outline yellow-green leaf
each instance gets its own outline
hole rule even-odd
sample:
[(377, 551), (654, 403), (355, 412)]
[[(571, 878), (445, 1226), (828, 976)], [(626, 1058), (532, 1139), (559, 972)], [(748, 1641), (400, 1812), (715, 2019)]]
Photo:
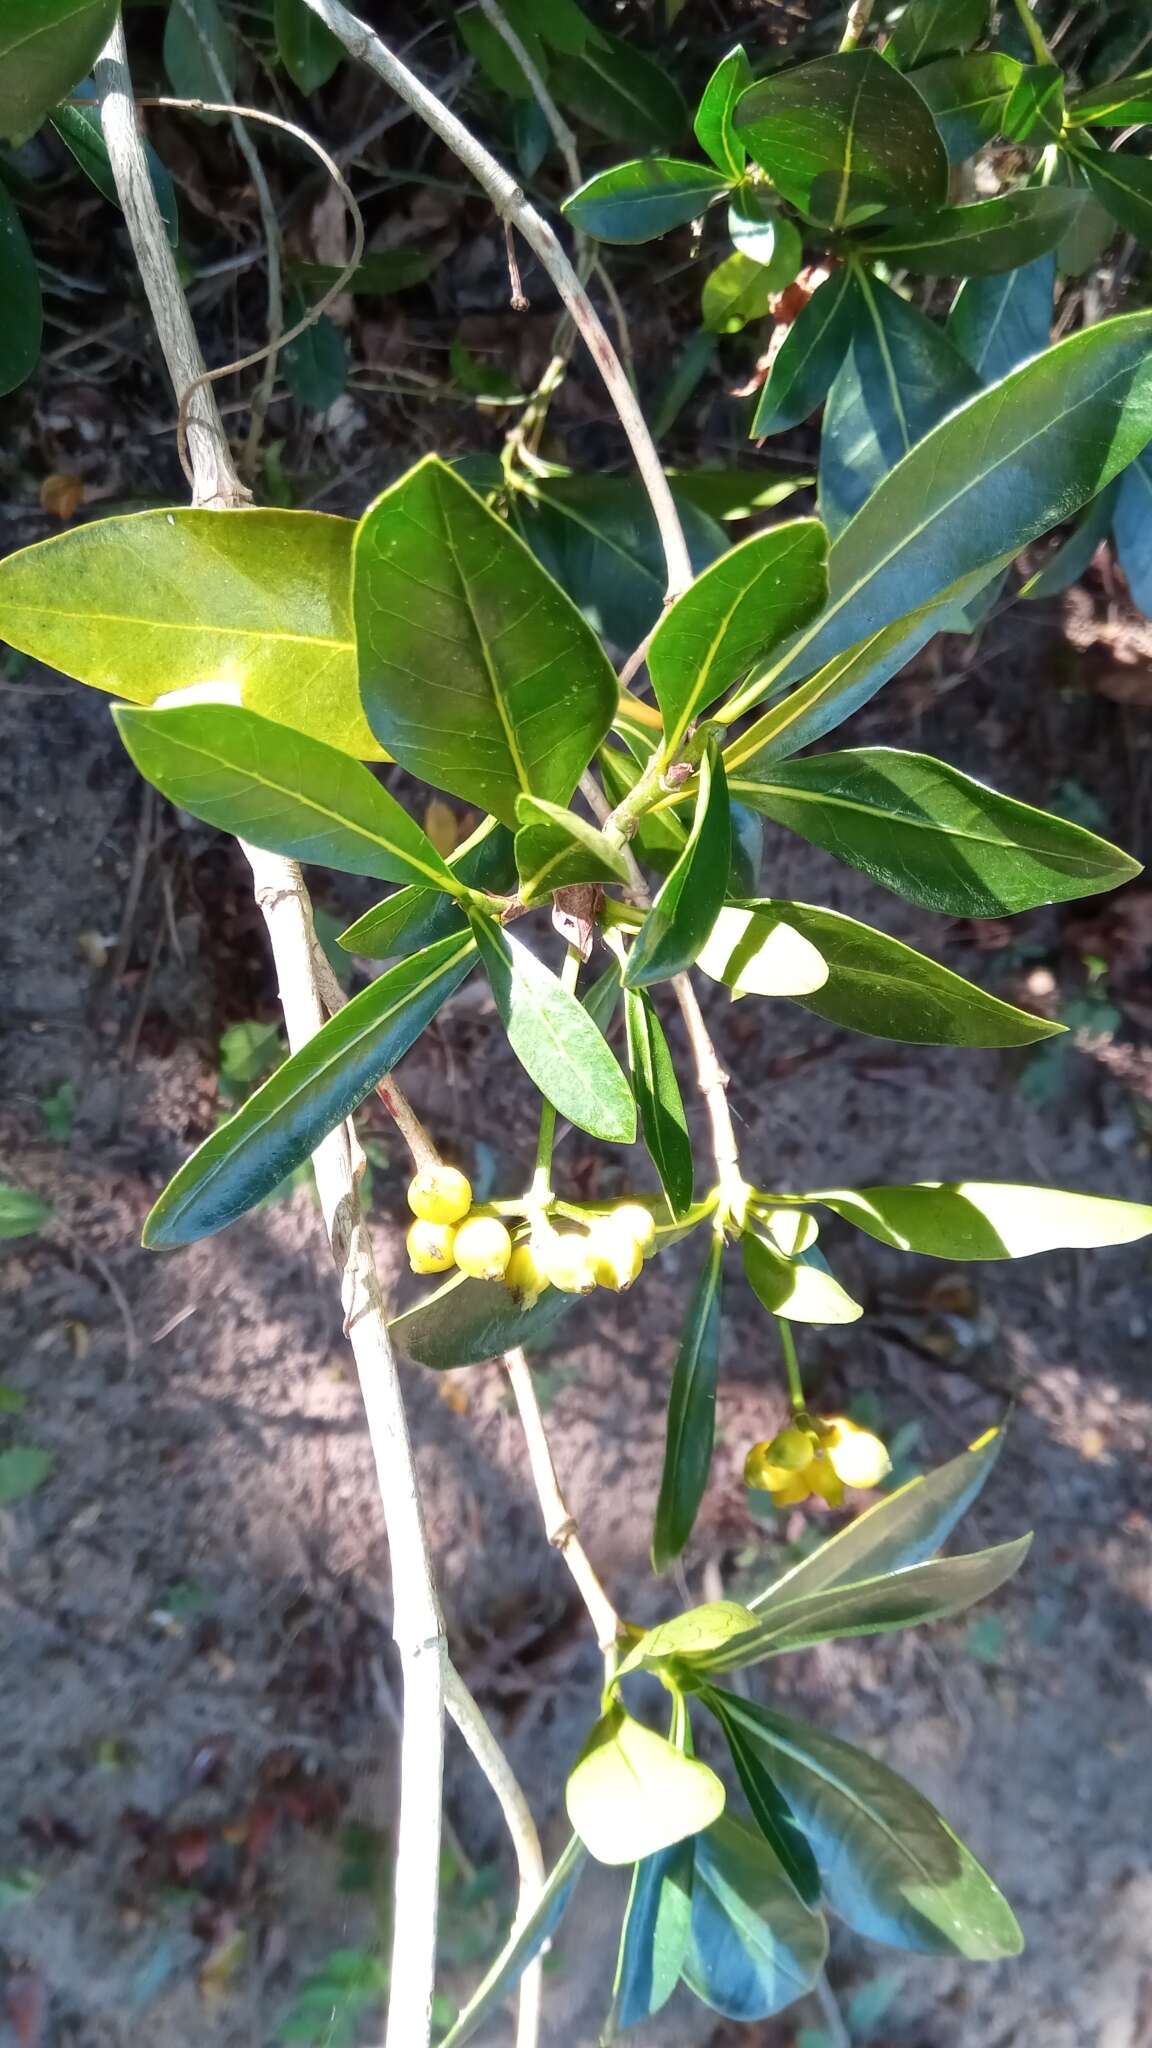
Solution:
[(830, 1208), (870, 1236), (890, 1246), (952, 1260), (1008, 1259), (1056, 1249), (1089, 1249), (1132, 1242), (1152, 1234), (1152, 1205), (1026, 1185), (968, 1181), (959, 1183), (930, 1182), (829, 1191), (802, 1198)]
[(596, 1860), (611, 1865), (633, 1863), (709, 1826), (722, 1813), (726, 1798), (723, 1783), (707, 1765), (683, 1754), (664, 1738), (643, 1726), (616, 1704), (593, 1728), (567, 1781), (566, 1806), (572, 1826)]

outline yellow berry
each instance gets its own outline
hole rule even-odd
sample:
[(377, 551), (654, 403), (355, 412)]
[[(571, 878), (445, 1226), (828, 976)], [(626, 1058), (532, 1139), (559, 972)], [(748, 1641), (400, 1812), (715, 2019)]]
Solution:
[(417, 1218), (408, 1230), (406, 1242), (411, 1269), (417, 1274), (430, 1274), (448, 1271), (454, 1266), (454, 1241), (457, 1233), (452, 1225)]
[(610, 1222), (615, 1233), (626, 1234), (634, 1238), (643, 1254), (652, 1248), (656, 1239), (656, 1224), (650, 1211), (642, 1203), (626, 1202), (616, 1207), (604, 1221)]
[(471, 1216), (457, 1229), (455, 1239), (455, 1262), (459, 1269), (472, 1277), (487, 1280), (499, 1280), (504, 1276), (512, 1255), (512, 1240), (506, 1227), (497, 1217)]
[(643, 1268), (643, 1249), (637, 1237), (626, 1230), (620, 1232), (615, 1214), (597, 1221), (590, 1233), (590, 1251), (596, 1283), (613, 1291), (625, 1289), (637, 1278)]
[(541, 1243), (540, 1254), (544, 1270), (550, 1284), (560, 1292), (581, 1293), (591, 1291), (597, 1283), (595, 1255), (590, 1237), (582, 1232), (551, 1232)]
[(824, 1500), (829, 1506), (838, 1507), (843, 1503), (845, 1488), (844, 1480), (836, 1470), (827, 1454), (821, 1451), (803, 1473), (803, 1477), (809, 1490)]
[(773, 1443), (763, 1442), (752, 1447), (747, 1454), (744, 1471), (745, 1485), (756, 1490), (767, 1491), (774, 1494), (783, 1489), (789, 1487), (798, 1473), (775, 1460)]
[(816, 1446), (815, 1440), (810, 1432), (794, 1424), (787, 1427), (774, 1438), (768, 1446), (768, 1455), (773, 1463), (788, 1470), (795, 1471), (803, 1470), (812, 1460)]
[(832, 1417), (821, 1424), (821, 1436), (830, 1464), (843, 1484), (854, 1488), (869, 1489), (878, 1486), (891, 1470), (891, 1459), (883, 1442), (873, 1433), (855, 1424), (845, 1417)]
[(812, 1490), (809, 1471), (798, 1473), (788, 1473), (785, 1483), (771, 1490), (772, 1506), (778, 1510), (801, 1504), (808, 1499)]
[(410, 1183), (407, 1196), (409, 1207), (419, 1219), (438, 1224), (455, 1224), (466, 1216), (472, 1204), (472, 1189), (468, 1178), (455, 1167), (439, 1165), (420, 1169)]
[(531, 1242), (526, 1241), (514, 1247), (504, 1275), (505, 1285), (519, 1297), (524, 1308), (532, 1308), (547, 1283), (547, 1277)]

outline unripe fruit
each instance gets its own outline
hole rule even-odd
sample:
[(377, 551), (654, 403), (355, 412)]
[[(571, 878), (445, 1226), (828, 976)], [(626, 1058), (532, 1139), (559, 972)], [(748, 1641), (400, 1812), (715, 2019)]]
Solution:
[(557, 1291), (568, 1293), (584, 1293), (592, 1290), (597, 1283), (595, 1255), (591, 1239), (584, 1232), (553, 1232), (540, 1248), (541, 1259), (548, 1281)]
[(869, 1489), (878, 1486), (891, 1470), (891, 1460), (885, 1445), (876, 1435), (843, 1417), (832, 1417), (821, 1427), (821, 1436), (831, 1465), (841, 1482), (854, 1488)]
[(813, 1435), (796, 1425), (789, 1425), (767, 1446), (768, 1456), (771, 1462), (788, 1470), (797, 1471), (804, 1469), (812, 1460), (816, 1446)]
[(496, 1217), (473, 1216), (460, 1226), (455, 1235), (454, 1253), (456, 1266), (471, 1277), (487, 1280), (498, 1280), (504, 1277), (512, 1256), (512, 1241), (506, 1226)]
[(412, 1271), (419, 1274), (434, 1274), (450, 1270), (455, 1262), (454, 1254), (455, 1228), (450, 1224), (431, 1222), (418, 1218), (409, 1228), (406, 1240), (409, 1261)]
[(547, 1283), (547, 1276), (531, 1243), (526, 1241), (514, 1247), (504, 1277), (505, 1285), (520, 1298), (523, 1308), (532, 1308)]
[(626, 1202), (614, 1209), (607, 1220), (611, 1222), (614, 1231), (634, 1238), (643, 1254), (647, 1253), (654, 1245), (656, 1238), (656, 1225), (651, 1212), (641, 1203)]
[(770, 1455), (774, 1447), (772, 1443), (761, 1443), (752, 1447), (747, 1455), (744, 1472), (744, 1484), (753, 1490), (769, 1492), (775, 1506), (782, 1507), (797, 1504), (808, 1498), (810, 1466), (800, 1470), (793, 1470), (774, 1462)]
[(472, 1189), (468, 1178), (455, 1167), (439, 1165), (420, 1169), (410, 1183), (407, 1196), (409, 1207), (417, 1218), (436, 1224), (455, 1224), (466, 1216), (472, 1204)]
[(626, 1230), (621, 1233), (615, 1214), (597, 1221), (590, 1234), (590, 1247), (596, 1283), (616, 1292), (626, 1288), (637, 1278), (643, 1267), (643, 1249), (636, 1236)]

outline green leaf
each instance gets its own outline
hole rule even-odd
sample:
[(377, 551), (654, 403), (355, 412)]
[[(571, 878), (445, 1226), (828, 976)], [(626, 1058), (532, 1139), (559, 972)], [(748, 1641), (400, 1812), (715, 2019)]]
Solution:
[(1068, 588), (1085, 574), (1101, 543), (1106, 540), (1111, 529), (1122, 479), (1114, 479), (1101, 494), (1081, 511), (1071, 529), (1054, 551), (1048, 554), (1042, 565), (1021, 584), (1016, 597), (1032, 602), (1048, 598)]
[(934, 62), (917, 71), (911, 82), (930, 108), (952, 164), (962, 163), (1000, 132), (1008, 102), (1024, 68), (1018, 61), (1005, 53), (994, 51)]
[[(348, 352), (344, 334), (326, 314), (321, 314), (302, 332), (284, 345), (279, 354), (279, 364), (288, 388), (303, 406), (314, 411), (326, 411), (343, 393), (347, 385)], [(285, 294), (284, 315), (286, 327), (292, 327), (304, 317), (309, 303), (299, 290), (293, 289)]]
[(774, 475), (766, 465), (760, 468), (715, 468), (706, 466), (692, 471), (668, 471), (677, 495), (720, 521), (733, 522), (745, 520), (761, 510), (772, 508), (797, 492), (810, 486), (814, 478), (791, 470)]
[(972, 1554), (934, 1559), (861, 1581), (842, 1582), (781, 1597), (759, 1611), (755, 1628), (717, 1647), (698, 1660), (700, 1670), (715, 1673), (746, 1668), (771, 1658), (821, 1642), (897, 1630), (956, 1615), (999, 1589), (1022, 1566), (1032, 1540), (1030, 1535)]
[[(235, 33), (215, 0), (169, 0), (163, 40), (163, 65), (174, 95), (217, 104), (235, 94), (238, 72), (238, 51)], [(212, 50), (221, 68), (228, 90), (222, 92), (220, 79), (208, 56), (205, 45)], [(199, 115), (200, 119), (215, 123), (225, 118), (221, 114)]]
[(1011, 1184), (970, 1182), (948, 1184), (931, 1182), (841, 1190), (802, 1198), (830, 1208), (866, 1234), (892, 1247), (956, 1261), (1015, 1258), (1056, 1249), (1089, 1249), (1132, 1242), (1152, 1234), (1152, 1206), (1066, 1191)]
[(648, 667), (663, 718), (668, 752), (679, 748), (689, 728), (723, 692), (790, 635), (818, 614), (826, 598), (827, 536), (818, 520), (801, 519), (779, 525), (736, 545), (700, 575), (663, 615), (649, 647)]
[(652, 1543), (652, 1566), (657, 1573), (666, 1570), (687, 1544), (706, 1486), (712, 1457), (719, 1350), (723, 1239), (714, 1233), (681, 1338), (670, 1391), (663, 1469)]
[(728, 189), (731, 178), (711, 167), (683, 160), (657, 157), (634, 159), (588, 179), (564, 204), (562, 210), (574, 228), (601, 241), (625, 245), (644, 243), (699, 217), (711, 202)]
[(274, 0), (274, 27), (278, 54), (293, 83), (302, 94), (311, 94), (329, 81), (344, 56), (343, 46), (304, 0)]
[(43, 321), (42, 303), (36, 262), (15, 206), (5, 186), (0, 182), (0, 284), (5, 310), (0, 329), (0, 396), (16, 388), (32, 374), (39, 358)]
[(521, 796), (516, 803), (519, 826), (515, 838), (515, 856), (520, 879), (520, 896), (525, 905), (546, 901), (557, 888), (588, 882), (629, 882), (629, 867), (623, 851), (612, 844), (595, 826), (571, 811), (534, 797)]
[(1036, 146), (1058, 141), (1063, 131), (1065, 115), (1063, 72), (1056, 64), (1035, 64), (1024, 68), (1011, 93), (1003, 116), (1002, 129), (1006, 138), (1013, 142)]
[(92, 68), (118, 17), (118, 0), (7, 0), (0, 23), (0, 137), (17, 146), (28, 140), (44, 117)]
[(357, 527), (353, 551), (353, 597), (364, 708), (379, 739), (409, 772), (487, 809), (511, 827), (516, 823), (516, 797), (525, 792), (564, 805), (609, 727), (617, 700), (616, 677), (589, 626), (524, 545), (464, 482), (435, 457), (426, 458), (375, 501)]
[(405, 881), (414, 876), (423, 884), (458, 895), (461, 887), (426, 835), (366, 767), (337, 750), (237, 706), (206, 704), (154, 709), (119, 706), (113, 714), (122, 740), (140, 772), (172, 802), (219, 829), (291, 858), (390, 881)]
[(658, 1671), (663, 1664), (697, 1660), (757, 1625), (757, 1616), (736, 1601), (721, 1600), (704, 1603), (648, 1630), (634, 1644), (617, 1669), (617, 1679), (640, 1668)]
[(659, 63), (629, 43), (598, 29), (580, 55), (557, 54), (550, 69), (558, 100), (596, 132), (634, 149), (658, 150), (683, 138), (688, 124), (687, 109), (677, 86)]
[[(843, 1027), (902, 1042), (979, 1047), (1023, 1045), (1058, 1033), (1062, 1027), (1005, 1003), (897, 940), (830, 909), (794, 902), (767, 899), (724, 913), (728, 971), (715, 976), (744, 993), (780, 994), (783, 989), (750, 987), (749, 967), (761, 958), (782, 924), (808, 942), (823, 959), (826, 976), (814, 989), (792, 994), (807, 1010)], [(706, 947), (698, 959), (703, 972), (710, 973), (715, 960)]]
[(398, 1346), (415, 1362), (436, 1371), (490, 1360), (504, 1351), (541, 1340), (580, 1297), (546, 1287), (530, 1309), (524, 1309), (519, 1300), (502, 1282), (479, 1281), (456, 1271), (433, 1291), (392, 1319), (390, 1329)]
[(741, 1239), (745, 1274), (755, 1294), (770, 1312), (790, 1320), (827, 1326), (848, 1324), (859, 1320), (864, 1312), (820, 1262), (818, 1254), (810, 1255), (811, 1263), (803, 1257), (790, 1260), (752, 1231), (746, 1231)]
[(725, 1787), (713, 1771), (631, 1717), (621, 1705), (614, 1705), (594, 1726), (567, 1781), (566, 1802), (569, 1821), (595, 1859), (610, 1866), (636, 1862), (693, 1835), (717, 1820), (725, 1805)]
[(1152, 243), (1152, 159), (1106, 151), (1083, 151), (1079, 153), (1077, 160), (1093, 193), (1112, 218), (1126, 231), (1145, 244)]
[(994, 1960), (1019, 1953), (1023, 1939), (1012, 1912), (994, 1884), (928, 1801), (888, 1768), (845, 1742), (732, 1696), (727, 1710), (742, 1723), (748, 1740), (766, 1748), (771, 1770), (814, 1849), (831, 1909), (859, 1934), (919, 1953), (959, 1956), (969, 1960)]
[(364, 759), (382, 755), (360, 709), (348, 591), (352, 522), (316, 513), (272, 510), (217, 511), (177, 509), (145, 512), (98, 521), (10, 555), (0, 564), (0, 633), (16, 647), (94, 687), (146, 705), (163, 693), (211, 681), (239, 686), (247, 708)]
[(630, 1144), (636, 1136), (636, 1109), (628, 1082), (595, 1023), (578, 1001), (526, 946), (480, 912), (470, 914), (474, 936), (511, 1048), (533, 1082), (558, 1112), (578, 1127), (605, 1141)]
[(930, 60), (953, 53), (965, 53), (986, 32), (989, 8), (988, 0), (910, 0), (899, 17), (886, 45), (885, 58), (902, 70), (909, 70)]
[(712, 929), (721, 908), (726, 887), (730, 847), (730, 819), (728, 793), (723, 767), (715, 742), (711, 742), (701, 764), (694, 819), (685, 847), (659, 892), (631, 946), (623, 977), (625, 988), (646, 987), (679, 974), (692, 964)]
[(614, 1989), (613, 2016), (617, 2028), (624, 2030), (640, 2024), (663, 2008), (677, 1986), (688, 1943), (690, 1925), (694, 1847), (691, 1837), (641, 1861), (635, 1866), (627, 1909), (622, 1928)]
[(810, 1990), (820, 1975), (827, 1951), (827, 1929), (822, 1915), (809, 1910), (796, 1895), (787, 1872), (765, 1839), (727, 1815), (698, 1838), (695, 1848), (691, 1936), (683, 1978), (698, 1998), (713, 2010), (737, 2021), (753, 2021), (777, 2013)]
[(813, 1910), (819, 1907), (821, 1895), (820, 1877), (811, 1847), (766, 1766), (762, 1747), (749, 1739), (742, 1722), (728, 1710), (730, 1696), (718, 1688), (708, 1688), (704, 1700), (721, 1727), (757, 1828), (771, 1847), (802, 1903)]
[[(367, 254), (342, 287), (352, 295), (365, 297), (386, 296), (423, 283), (436, 267), (438, 257), (423, 250), (411, 249), (391, 249)], [(322, 294), (344, 277), (344, 266), (314, 262), (296, 262), (291, 267), (291, 280), (312, 292)]]
[(1075, 95), (1069, 103), (1068, 118), (1072, 126), (1089, 125), (1108, 127), (1127, 127), (1152, 121), (1152, 70), (1146, 70), (1107, 82)]
[(738, 100), (735, 115), (737, 134), (786, 199), (812, 220), (839, 228), (855, 225), (894, 205), (913, 214), (932, 211), (947, 198), (947, 158), (934, 122), (917, 90), (872, 50), (857, 50), (824, 58), (771, 75), (750, 87)]
[(0, 1241), (15, 1239), (36, 1234), (41, 1231), (51, 1218), (53, 1212), (51, 1204), (34, 1194), (13, 1185), (0, 1182)]
[(16, 1445), (0, 1452), (0, 1508), (6, 1508), (28, 1497), (44, 1483), (56, 1460), (51, 1452), (35, 1446)]
[(403, 1055), (474, 966), (475, 948), (470, 936), (453, 934), (391, 969), (355, 997), (214, 1132), (176, 1173), (146, 1219), (142, 1242), (152, 1249), (169, 1249), (215, 1233), (254, 1206), (309, 1157), (323, 1138), (347, 1117)]
[(889, 470), (948, 413), (979, 389), (979, 380), (940, 329), (888, 286), (862, 272), (859, 277), (859, 309), (850, 348), (831, 388), (825, 410), (820, 458), (820, 510), (830, 534), (834, 537)]
[(474, 1994), (437, 2048), (463, 2048), (482, 2023), (503, 2006), (526, 1969), (559, 1928), (585, 1864), (587, 1854), (575, 1835), (562, 1851), (526, 1919), (515, 1928)]
[(746, 184), (734, 194), (728, 210), (728, 232), (736, 250), (761, 267), (775, 294), (796, 280), (804, 262), (803, 240), (795, 224), (755, 187)]
[[(466, 930), (466, 918), (453, 899), (437, 889), (410, 886), (393, 893), (338, 935), (338, 942), (345, 951), (373, 958), (388, 958), (410, 954), (451, 932)], [(517, 878), (511, 833), (487, 818), (472, 836), (449, 857), (447, 865), (460, 881), (478, 890), (505, 893), (515, 888)]]
[(742, 46), (737, 44), (721, 60), (705, 87), (693, 123), (696, 140), (722, 173), (733, 179), (743, 177), (748, 153), (735, 129), (733, 117), (736, 103), (742, 93), (753, 81), (752, 67)]
[(826, 612), (725, 708), (730, 717), (785, 680), (798, 679), (890, 624), (953, 590), (967, 576), (983, 570), (985, 580), (1025, 546), (1093, 497), (1152, 440), (1152, 312), (1111, 319), (1064, 340), (952, 413), (889, 472), (833, 545), (829, 558), (830, 597)]
[[(641, 860), (661, 873), (668, 873), (682, 853), (688, 836), (684, 824), (673, 810), (641, 812), (632, 845)], [(640, 762), (631, 751), (627, 752), (615, 747), (604, 747), (598, 758), (606, 796), (615, 806), (635, 784), (641, 771)]]
[[(51, 118), (53, 127), (76, 161), (103, 196), (119, 208), (119, 198), (103, 133), (101, 111), (91, 87), (84, 85), (76, 88), (73, 96), (83, 93), (83, 104), (62, 104), (56, 107)], [(175, 191), (168, 171), (151, 146), (146, 143), (145, 148), (151, 182), (170, 245), (175, 248), (179, 242), (179, 217)]]
[[(633, 479), (563, 475), (533, 479), (529, 487), (520, 486), (514, 501), (516, 521), (531, 550), (577, 604), (596, 633), (622, 650), (629, 653), (659, 620), (663, 609), (667, 569), (649, 498)], [(724, 551), (727, 544), (722, 529), (688, 500), (680, 498), (678, 485), (673, 485), (695, 573)]]
[[(515, 101), (523, 102), (532, 98), (532, 87), (516, 56), (478, 6), (471, 5), (454, 10), (455, 24), (465, 45), (487, 78), (499, 91)], [(511, 23), (541, 76), (547, 78), (548, 60), (535, 23), (528, 16), (526, 10), (510, 9)]]
[(853, 268), (845, 264), (817, 289), (791, 325), (762, 388), (751, 429), (753, 439), (784, 431), (808, 418), (824, 400), (851, 343), (858, 306), (857, 274)]
[(1078, 278), (1096, 267), (1115, 237), (1116, 227), (1112, 217), (1090, 190), (1081, 168), (1065, 148), (1059, 154), (1049, 176), (1050, 183), (1066, 186), (1081, 192), (1083, 200), (1081, 211), (1056, 251), (1057, 270), (1063, 276)]
[(828, 977), (828, 967), (822, 953), (792, 925), (767, 912), (754, 914), (733, 905), (722, 908), (697, 959), (697, 966), (712, 979), (727, 985), (735, 995), (804, 996), (819, 988)]
[(659, 1018), (644, 991), (629, 988), (625, 993), (625, 1012), (629, 1061), (642, 1134), (673, 1215), (682, 1215), (692, 1206), (694, 1173), (692, 1147), (674, 1064)]
[(956, 917), (994, 917), (1115, 888), (1141, 870), (1127, 855), (1084, 828), (996, 792), (931, 756), (879, 748), (824, 754), (773, 765), (734, 778), (729, 787), (747, 803), (908, 900)]
[(701, 294), (701, 320), (706, 331), (719, 334), (736, 333), (752, 321), (764, 318), (779, 288), (769, 271), (759, 262), (736, 250), (710, 272), (704, 282)]
[(1152, 458), (1146, 453), (1135, 461), (1123, 475), (1115, 507), (1113, 526), (1116, 552), (1133, 600), (1147, 615), (1152, 615)]
[(1049, 254), (1009, 272), (989, 277), (971, 278), (962, 283), (947, 320), (945, 332), (985, 384), (994, 384), (1023, 362), (1045, 349), (1050, 343), (1056, 273), (1056, 256)]
[(751, 1601), (751, 1608), (759, 1613), (831, 1586), (873, 1578), (923, 1562), (936, 1553), (981, 1491), (1002, 1452), (1003, 1431), (993, 1430), (956, 1458), (928, 1474), (916, 1478), (872, 1506)]
[(595, 982), (587, 987), (581, 997), (582, 1004), (606, 1038), (613, 1021), (622, 990), (620, 966), (614, 959)]
[(946, 208), (913, 227), (888, 228), (868, 241), (867, 253), (916, 274), (985, 275), (1015, 269), (1055, 249), (1080, 210), (1081, 196), (1076, 191), (1051, 187), (1026, 187), (994, 198)]

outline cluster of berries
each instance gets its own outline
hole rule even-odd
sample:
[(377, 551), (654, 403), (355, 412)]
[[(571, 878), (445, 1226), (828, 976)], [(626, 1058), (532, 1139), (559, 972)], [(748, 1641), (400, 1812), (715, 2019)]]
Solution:
[(564, 1293), (585, 1293), (600, 1285), (618, 1291), (635, 1281), (657, 1236), (652, 1213), (640, 1203), (625, 1202), (608, 1211), (590, 1213), (586, 1226), (559, 1230), (548, 1221), (536, 1222), (527, 1238), (516, 1242), (504, 1221), (482, 1210), (473, 1212), (472, 1188), (465, 1174), (447, 1165), (420, 1170), (408, 1188), (408, 1202), (415, 1219), (406, 1236), (410, 1268), (418, 1274), (438, 1274), (455, 1268), (474, 1278), (503, 1282), (530, 1307), (547, 1284)]
[(892, 1468), (886, 1445), (875, 1435), (844, 1417), (816, 1418), (802, 1413), (772, 1440), (754, 1445), (747, 1455), (744, 1477), (747, 1487), (768, 1492), (779, 1510), (800, 1503), (814, 1494), (834, 1508), (842, 1504), (846, 1487), (866, 1489), (878, 1486)]

